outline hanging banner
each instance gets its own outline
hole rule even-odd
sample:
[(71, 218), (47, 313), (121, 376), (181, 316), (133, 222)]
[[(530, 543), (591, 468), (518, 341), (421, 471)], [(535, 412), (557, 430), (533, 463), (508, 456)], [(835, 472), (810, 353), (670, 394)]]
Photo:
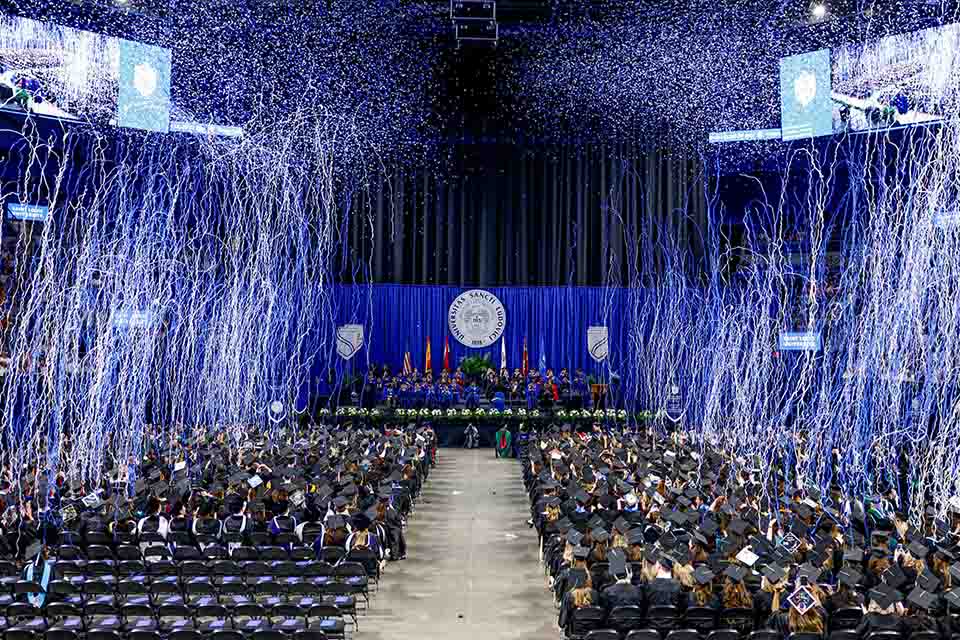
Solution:
[(364, 329), (363, 325), (356, 324), (339, 326), (337, 332), (337, 353), (346, 360), (350, 359), (359, 351), (363, 344), (364, 340)]
[(459, 295), (450, 306), (448, 312), (448, 323), (451, 334), (463, 345), (476, 349), (489, 347), (501, 337), (505, 329), (506, 317), (505, 310), (500, 300), (493, 294), (484, 290), (474, 289)]
[(666, 410), (666, 417), (674, 422), (678, 422), (682, 416), (683, 412), (683, 398), (681, 390), (679, 386), (675, 384), (671, 384), (667, 389)]
[(591, 357), (597, 362), (602, 362), (607, 358), (609, 345), (608, 338), (608, 329), (605, 325), (588, 327), (587, 334), (588, 351)]

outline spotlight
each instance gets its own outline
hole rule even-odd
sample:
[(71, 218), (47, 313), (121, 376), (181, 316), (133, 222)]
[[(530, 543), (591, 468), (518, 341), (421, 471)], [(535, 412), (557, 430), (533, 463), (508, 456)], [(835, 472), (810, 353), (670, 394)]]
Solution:
[(826, 18), (828, 14), (828, 9), (826, 4), (821, 2), (815, 2), (810, 5), (810, 12), (811, 16), (814, 21), (820, 21)]

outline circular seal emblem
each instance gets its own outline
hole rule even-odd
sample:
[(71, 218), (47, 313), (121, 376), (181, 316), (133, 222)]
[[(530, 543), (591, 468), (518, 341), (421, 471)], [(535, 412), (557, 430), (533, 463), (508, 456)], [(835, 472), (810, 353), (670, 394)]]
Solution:
[(505, 328), (506, 316), (504, 307), (496, 296), (485, 290), (474, 289), (465, 292), (457, 297), (449, 307), (448, 316), (448, 323), (451, 334), (462, 344), (471, 348), (482, 348), (489, 347), (501, 337)]

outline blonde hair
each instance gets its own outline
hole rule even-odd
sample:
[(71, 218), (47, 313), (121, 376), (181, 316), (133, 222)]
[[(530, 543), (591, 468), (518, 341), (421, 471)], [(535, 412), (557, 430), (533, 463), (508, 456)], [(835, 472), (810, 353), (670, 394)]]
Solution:
[(571, 591), (573, 602), (575, 608), (581, 608), (593, 605), (592, 584), (591, 575), (587, 572), (586, 580), (583, 585)]
[(673, 577), (679, 582), (681, 586), (687, 589), (692, 589), (695, 585), (695, 581), (693, 577), (693, 567), (690, 565), (675, 564), (673, 568)]
[(728, 579), (724, 586), (722, 594), (722, 599), (724, 607), (729, 609), (736, 608), (751, 608), (753, 604), (751, 596), (742, 582), (734, 582)]

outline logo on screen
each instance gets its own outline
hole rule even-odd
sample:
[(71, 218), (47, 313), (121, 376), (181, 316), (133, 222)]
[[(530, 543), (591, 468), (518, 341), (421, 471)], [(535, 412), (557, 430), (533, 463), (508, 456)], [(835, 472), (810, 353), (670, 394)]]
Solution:
[(135, 88), (142, 96), (147, 97), (152, 96), (156, 91), (158, 84), (158, 76), (156, 70), (148, 63), (140, 63), (135, 66), (133, 82)]
[(798, 103), (804, 108), (811, 104), (816, 97), (817, 93), (817, 79), (815, 74), (809, 71), (802, 71), (796, 78), (794, 82), (794, 94)]

